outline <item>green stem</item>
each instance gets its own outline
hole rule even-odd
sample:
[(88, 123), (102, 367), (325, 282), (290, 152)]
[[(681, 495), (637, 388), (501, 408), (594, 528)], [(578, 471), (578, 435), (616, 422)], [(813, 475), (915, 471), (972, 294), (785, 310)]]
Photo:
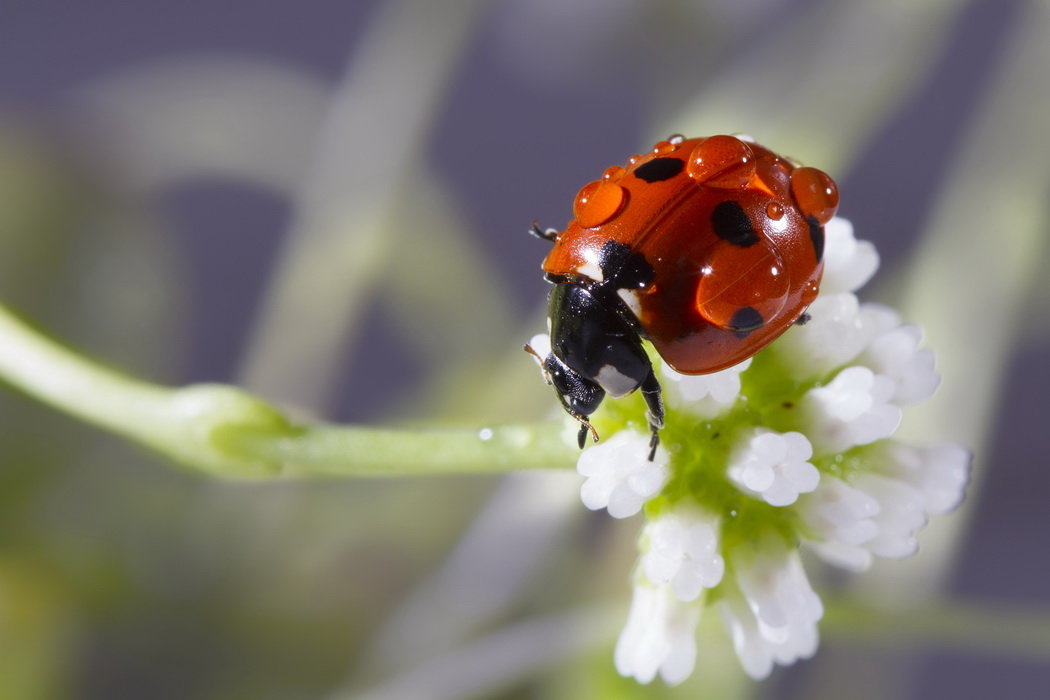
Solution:
[(160, 452), (189, 467), (220, 476), (264, 478), (283, 476), (377, 476), (467, 473), (501, 473), (519, 469), (566, 468), (574, 463), (574, 450), (563, 438), (559, 424), (545, 424), (448, 429), (378, 429), (318, 424), (295, 424), (271, 405), (230, 385), (206, 385), (170, 388), (135, 380), (80, 356), (38, 332), (0, 306), (0, 378), (50, 406)]
[(502, 473), (525, 469), (570, 468), (575, 462), (575, 452), (563, 438), (561, 426), (557, 422), (475, 428), (388, 429), (329, 425), (306, 426), (282, 436), (254, 429), (223, 429), (217, 437), (225, 444), (264, 459), (279, 459), (283, 473), (292, 476), (393, 476), (439, 474)]
[(1044, 661), (1050, 658), (1050, 613), (1040, 609), (1006, 608), (951, 602), (930, 605), (895, 613), (882, 608), (860, 605), (846, 601), (826, 601), (826, 616), (821, 624), (828, 636), (843, 640), (855, 640), (900, 649), (936, 648)]

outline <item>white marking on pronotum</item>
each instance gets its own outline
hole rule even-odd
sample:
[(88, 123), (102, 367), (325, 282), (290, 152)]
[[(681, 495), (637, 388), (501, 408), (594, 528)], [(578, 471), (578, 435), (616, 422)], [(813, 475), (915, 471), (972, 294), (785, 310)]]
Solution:
[(576, 272), (598, 282), (604, 281), (604, 276), (601, 267), (597, 251), (588, 249), (583, 252), (584, 262), (577, 266)]
[(577, 273), (587, 277), (595, 281), (600, 282), (604, 280), (601, 268), (595, 263), (587, 262), (580, 265), (576, 268)]

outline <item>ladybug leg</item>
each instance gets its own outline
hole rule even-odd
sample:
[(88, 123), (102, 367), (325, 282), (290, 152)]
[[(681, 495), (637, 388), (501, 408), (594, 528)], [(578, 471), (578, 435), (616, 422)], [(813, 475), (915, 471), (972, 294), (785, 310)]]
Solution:
[(558, 229), (551, 228), (541, 229), (538, 223), (534, 221), (529, 230), (529, 234), (537, 238), (551, 242), (554, 242), (559, 234)]
[(653, 462), (659, 442), (659, 430), (663, 428), (665, 415), (660, 385), (651, 366), (649, 373), (640, 385), (640, 389), (648, 410), (647, 417), (651, 432), (650, 449), (648, 460)]

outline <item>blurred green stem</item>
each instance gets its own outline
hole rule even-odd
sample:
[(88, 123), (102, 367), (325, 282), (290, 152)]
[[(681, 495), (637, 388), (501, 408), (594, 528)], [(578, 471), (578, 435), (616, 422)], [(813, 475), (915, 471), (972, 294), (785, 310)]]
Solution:
[(345, 366), (356, 327), (395, 247), (391, 218), (412, 199), (404, 187), (424, 158), (422, 151), (454, 67), (467, 47), (470, 34), (487, 4), (486, 0), (465, 0), (455, 3), (420, 3), (415, 0), (397, 0), (379, 5), (372, 26), (356, 50), (344, 78), (335, 91), (316, 142), (313, 168), (297, 197), (295, 217), (278, 260), (278, 266), (251, 337), (241, 373), (241, 382), (253, 391), (322, 413), (335, 401), (332, 378)]
[(557, 423), (483, 428), (393, 430), (316, 424), (294, 424), (276, 408), (234, 387), (222, 385), (198, 385), (181, 388), (162, 387), (131, 378), (88, 360), (40, 334), (10, 312), (0, 306), (0, 378), (48, 405), (160, 452), (185, 465), (218, 476), (262, 478), (282, 476), (381, 476), (463, 473), (495, 473), (526, 469), (571, 467), (576, 456)]
[(1044, 661), (1050, 658), (1050, 613), (1041, 609), (1010, 608), (975, 605), (958, 602), (941, 602), (903, 611), (891, 611), (881, 607), (860, 605), (850, 601), (826, 601), (826, 615), (822, 623), (823, 630), (831, 637), (885, 646), (893, 650), (929, 648), (948, 649), (979, 654), (994, 654), (1003, 657)]

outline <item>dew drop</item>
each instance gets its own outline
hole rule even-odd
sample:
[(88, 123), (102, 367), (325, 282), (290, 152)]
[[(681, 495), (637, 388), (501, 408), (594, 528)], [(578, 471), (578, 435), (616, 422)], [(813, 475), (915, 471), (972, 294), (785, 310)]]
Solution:
[(772, 201), (767, 204), (766, 211), (769, 218), (773, 220), (779, 220), (783, 217), (784, 209), (782, 205), (776, 201)]
[(822, 225), (826, 224), (834, 215), (838, 208), (839, 198), (837, 187), (832, 179), (825, 173), (815, 168), (803, 167), (793, 171), (791, 175), (791, 189), (797, 205), (804, 216), (812, 216)]
[(602, 180), (610, 182), (616, 182), (620, 180), (626, 172), (625, 168), (618, 166), (611, 166), (605, 170), (602, 176)]
[(596, 181), (584, 186), (578, 193), (574, 203), (574, 217), (579, 225), (586, 228), (596, 227), (614, 218), (626, 201), (626, 191), (620, 185), (604, 181)]
[(663, 155), (672, 152), (674, 149), (674, 145), (668, 141), (664, 140), (656, 143), (652, 149), (652, 153), (658, 155)]
[(688, 175), (699, 183), (709, 186), (728, 189), (745, 187), (755, 173), (755, 159), (752, 151), (747, 144), (732, 136), (718, 135), (706, 139), (697, 145), (690, 154), (687, 166)]
[(671, 135), (668, 139), (669, 143), (676, 146), (680, 144), (686, 138), (681, 134), (676, 133)]

